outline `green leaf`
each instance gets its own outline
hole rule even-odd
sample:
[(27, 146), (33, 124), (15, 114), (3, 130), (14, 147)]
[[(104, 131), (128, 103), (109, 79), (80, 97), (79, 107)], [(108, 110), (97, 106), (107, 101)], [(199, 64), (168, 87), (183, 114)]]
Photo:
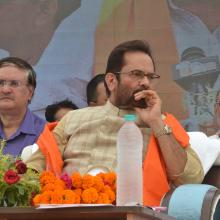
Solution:
[(24, 186), (17, 184), (16, 187), (18, 189), (18, 193), (21, 195), (24, 195), (25, 191), (25, 190)]
[(8, 206), (12, 206), (16, 205), (17, 201), (17, 196), (18, 192), (16, 188), (8, 188), (8, 189), (5, 193), (5, 199), (7, 203)]

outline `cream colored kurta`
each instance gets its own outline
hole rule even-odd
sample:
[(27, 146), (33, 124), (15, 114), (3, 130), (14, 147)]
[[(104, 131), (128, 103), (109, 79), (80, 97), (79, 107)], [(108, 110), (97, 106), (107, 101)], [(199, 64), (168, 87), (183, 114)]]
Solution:
[[(106, 168), (109, 170), (116, 170), (117, 163), (116, 144), (117, 133), (124, 122), (122, 116), (131, 112), (121, 110), (114, 106), (108, 101), (105, 106), (95, 107), (90, 107), (69, 112), (58, 124), (54, 130), (60, 150), (64, 160), (64, 170), (70, 174), (75, 171), (79, 171), (80, 173), (84, 174), (95, 168)], [(184, 172), (177, 178), (177, 184), (190, 182), (195, 183), (201, 182), (203, 177), (203, 170), (200, 161), (197, 156), (191, 148), (190, 146), (186, 148), (188, 158)], [(28, 166), (37, 170), (42, 171), (45, 167), (45, 162), (39, 150), (32, 156), (28, 162)], [(143, 160), (147, 151), (147, 146), (150, 133), (150, 129), (145, 126), (141, 126), (139, 122), (137, 122), (142, 132), (144, 145), (143, 148)]]

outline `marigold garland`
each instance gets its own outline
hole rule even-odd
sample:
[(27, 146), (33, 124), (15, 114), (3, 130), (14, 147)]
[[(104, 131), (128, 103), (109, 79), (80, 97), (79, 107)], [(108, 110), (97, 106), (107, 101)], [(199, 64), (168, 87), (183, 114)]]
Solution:
[(60, 178), (55, 176), (52, 172), (44, 171), (40, 177), (41, 193), (36, 195), (33, 200), (35, 205), (44, 204), (81, 204), (79, 203), (86, 204), (114, 204), (116, 197), (116, 175), (114, 172), (104, 173), (100, 173), (94, 176), (87, 174), (82, 176), (77, 172), (73, 173), (70, 177), (66, 174), (63, 174)]

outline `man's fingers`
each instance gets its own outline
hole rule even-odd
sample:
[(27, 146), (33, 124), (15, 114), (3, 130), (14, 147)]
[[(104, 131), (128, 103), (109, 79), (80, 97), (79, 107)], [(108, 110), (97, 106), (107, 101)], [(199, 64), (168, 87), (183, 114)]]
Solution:
[(143, 90), (143, 91), (138, 92), (134, 94), (134, 96), (135, 100), (139, 100), (143, 98), (148, 101), (152, 99), (154, 99), (158, 97), (154, 91), (147, 90)]

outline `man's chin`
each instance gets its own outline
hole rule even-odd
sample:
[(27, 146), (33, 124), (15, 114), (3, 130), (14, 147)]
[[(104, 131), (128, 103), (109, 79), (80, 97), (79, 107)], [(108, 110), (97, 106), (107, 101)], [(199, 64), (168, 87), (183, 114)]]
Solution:
[(0, 100), (0, 110), (7, 110), (8, 109), (9, 110), (13, 108), (15, 108), (14, 103), (10, 102), (1, 102)]

